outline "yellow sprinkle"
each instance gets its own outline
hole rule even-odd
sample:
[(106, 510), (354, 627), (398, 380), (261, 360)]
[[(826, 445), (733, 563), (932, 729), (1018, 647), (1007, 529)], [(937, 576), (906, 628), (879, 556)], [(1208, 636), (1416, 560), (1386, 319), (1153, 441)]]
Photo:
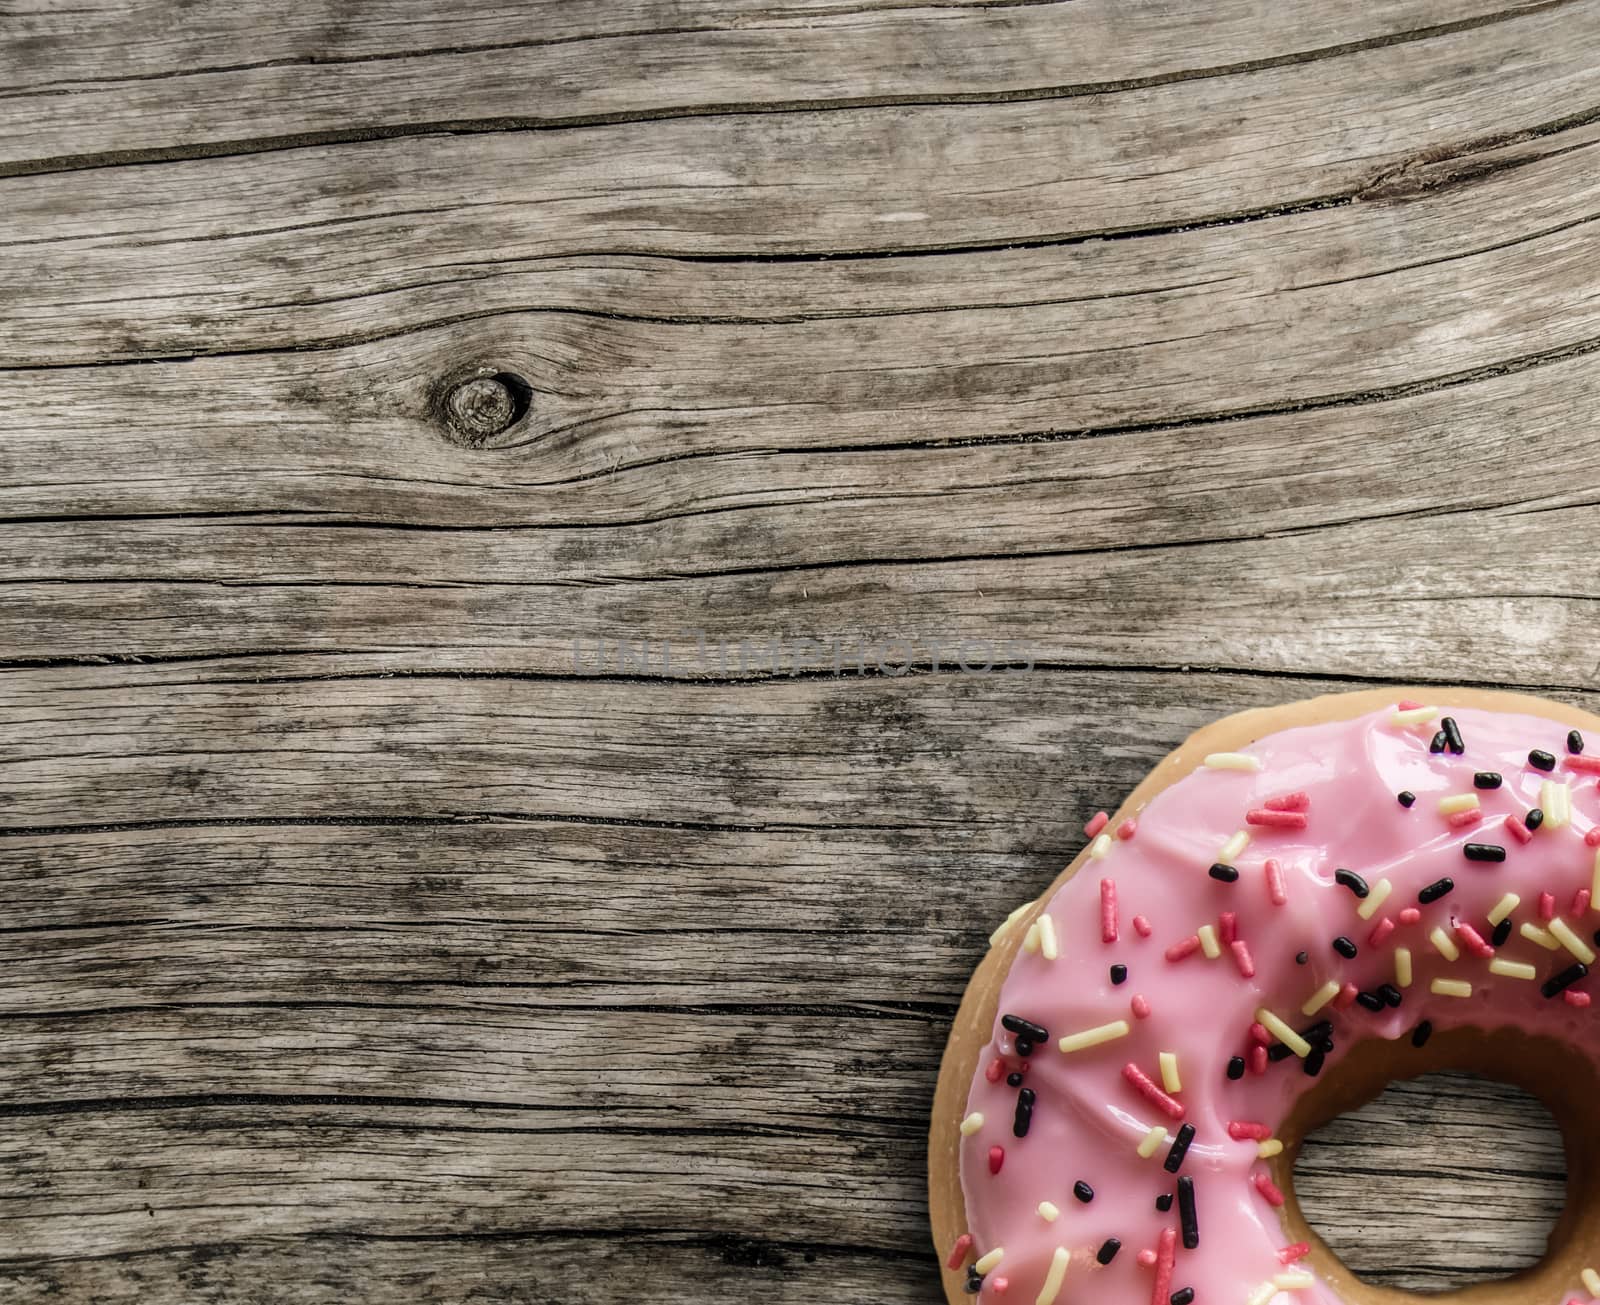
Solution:
[(1600, 910), (1600, 848), (1596, 848), (1592, 877), (1590, 910)]
[(1160, 1052), (1158, 1057), (1163, 1086), (1168, 1093), (1175, 1094), (1179, 1093), (1182, 1089), (1176, 1053), (1166, 1052)]
[(1596, 958), (1594, 951), (1581, 939), (1577, 936), (1563, 919), (1556, 917), (1547, 926), (1549, 933), (1577, 959), (1586, 965), (1593, 964)]
[(1397, 947), (1395, 951), (1395, 973), (1397, 985), (1402, 988), (1409, 987), (1413, 980), (1412, 956), (1409, 948)]
[(1430, 991), (1436, 995), (1464, 998), (1472, 995), (1473, 988), (1471, 983), (1465, 980), (1437, 978), (1431, 982)]
[(1158, 1125), (1151, 1127), (1137, 1148), (1139, 1156), (1146, 1159), (1150, 1158), (1165, 1142), (1166, 1131), (1164, 1126)]
[(1337, 996), (1341, 989), (1340, 981), (1330, 979), (1311, 996), (1301, 1007), (1302, 1014), (1309, 1016), (1314, 1014)]
[(1397, 726), (1405, 727), (1430, 721), (1436, 717), (1439, 711), (1438, 706), (1423, 706), (1393, 712), (1391, 716), (1391, 723)]
[(1506, 892), (1487, 915), (1488, 923), (1497, 926), (1513, 912), (1520, 904), (1521, 898), (1516, 893)]
[(1258, 1158), (1267, 1159), (1274, 1157), (1282, 1153), (1284, 1144), (1278, 1138), (1271, 1138), (1258, 1142)]
[(1047, 914), (1038, 917), (1040, 954), (1047, 961), (1055, 961), (1058, 956), (1058, 945), (1056, 932), (1052, 917)]
[(1110, 851), (1112, 847), (1112, 838), (1103, 832), (1095, 838), (1089, 846), (1088, 854), (1090, 859), (1095, 860), (1103, 859)]
[(1213, 926), (1209, 924), (1200, 927), (1197, 931), (1204, 955), (1209, 959), (1217, 959), (1221, 954), (1221, 949)]
[(1130, 1031), (1130, 1026), (1124, 1019), (1073, 1034), (1059, 1038), (1058, 1046), (1061, 1052), (1070, 1053), (1087, 1049), (1126, 1036)]
[(1256, 1010), (1256, 1019), (1271, 1033), (1301, 1058), (1308, 1056), (1311, 1050), (1310, 1044), (1275, 1014), (1263, 1007)]
[(1259, 759), (1248, 754), (1233, 752), (1220, 752), (1207, 755), (1204, 759), (1204, 766), (1215, 769), (1250, 771), (1259, 771), (1263, 765)]
[(1028, 902), (1020, 906), (1010, 913), (1003, 923), (991, 934), (990, 939), (991, 946), (995, 945), (1006, 932), (1034, 903)]
[(1364, 920), (1371, 918), (1388, 898), (1394, 886), (1386, 877), (1371, 886), (1368, 896), (1360, 902), (1357, 908), (1357, 915)]
[(1438, 804), (1438, 809), (1441, 814), (1450, 815), (1461, 811), (1478, 809), (1480, 805), (1478, 796), (1474, 793), (1462, 793), (1441, 799)]
[(1314, 1285), (1314, 1278), (1312, 1274), (1303, 1270), (1292, 1270), (1276, 1275), (1273, 1281), (1274, 1287), (1279, 1290), (1301, 1290), (1308, 1289)]
[(1585, 1267), (1580, 1275), (1586, 1291), (1593, 1297), (1600, 1296), (1600, 1275), (1593, 1268)]
[(1040, 935), (1040, 929), (1038, 921), (1034, 921), (1029, 927), (1025, 935), (1023, 943), (1023, 950), (1030, 954), (1036, 954), (1040, 949), (1041, 944)]
[(1267, 1281), (1259, 1286), (1247, 1299), (1246, 1305), (1267, 1305), (1279, 1290), (1274, 1281)]
[(1453, 941), (1441, 928), (1436, 926), (1429, 935), (1430, 940), (1438, 951), (1448, 960), (1453, 962), (1459, 959), (1459, 950)]
[(1053, 1203), (1047, 1200), (1041, 1202), (1038, 1207), (1038, 1214), (1047, 1222), (1053, 1222), (1059, 1217), (1060, 1209)]
[(1004, 1257), (1004, 1249), (997, 1247), (976, 1261), (974, 1267), (977, 1273), (986, 1274), (998, 1265)]
[(960, 1133), (964, 1136), (972, 1136), (982, 1128), (985, 1122), (984, 1115), (980, 1112), (971, 1112), (960, 1123)]
[(1550, 780), (1545, 780), (1541, 782), (1540, 797), (1540, 807), (1544, 814), (1543, 824), (1548, 828), (1557, 829), (1565, 827), (1570, 823), (1571, 818), (1570, 785)]
[(1533, 980), (1537, 974), (1536, 967), (1530, 963), (1518, 962), (1496, 956), (1489, 962), (1489, 970), (1494, 974), (1525, 980)]
[(1218, 851), (1217, 860), (1225, 864), (1232, 864), (1249, 844), (1250, 836), (1246, 831), (1240, 830), (1227, 840)]
[(1069, 1251), (1063, 1247), (1057, 1247), (1053, 1254), (1051, 1264), (1040, 1292), (1036, 1298), (1035, 1305), (1054, 1305), (1062, 1286), (1070, 1258)]
[(1531, 922), (1524, 922), (1519, 929), (1521, 936), (1550, 951), (1558, 950), (1561, 945), (1551, 934)]

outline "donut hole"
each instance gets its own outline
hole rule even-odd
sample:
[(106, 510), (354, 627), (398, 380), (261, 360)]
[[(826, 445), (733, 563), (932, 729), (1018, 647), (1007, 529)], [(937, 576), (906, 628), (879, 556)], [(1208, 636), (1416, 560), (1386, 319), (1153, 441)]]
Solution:
[(1592, 1066), (1564, 1045), (1510, 1030), (1460, 1030), (1438, 1035), (1420, 1052), (1404, 1043), (1368, 1042), (1356, 1047), (1303, 1098), (1282, 1130), (1286, 1146), (1277, 1177), (1291, 1199), (1283, 1214), (1290, 1234), (1313, 1244), (1313, 1261), (1351, 1303), (1384, 1305), (1428, 1295), (1443, 1301), (1468, 1286), (1484, 1305), (1523, 1305), (1534, 1299), (1566, 1300), (1577, 1292), (1580, 1273), (1600, 1249), (1600, 1082)]

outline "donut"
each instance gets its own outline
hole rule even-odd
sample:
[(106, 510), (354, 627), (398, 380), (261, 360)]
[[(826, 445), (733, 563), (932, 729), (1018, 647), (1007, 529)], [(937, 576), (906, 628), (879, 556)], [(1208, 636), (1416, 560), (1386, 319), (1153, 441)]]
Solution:
[(1484, 1305), (1557, 1305), (1600, 1298), (1600, 1039), (1589, 979), (1600, 941), (1600, 717), (1522, 694), (1433, 688), (1346, 693), (1231, 716), (1201, 730), (1160, 763), (1114, 814), (1098, 813), (1086, 828), (1087, 845), (1047, 891), (1000, 925), (963, 998), (941, 1065), (929, 1133), (930, 1218), (947, 1300), (1017, 1305), (1366, 1305), (1406, 1298), (1360, 1282), (1306, 1224), (1293, 1197), (1292, 1164), (1305, 1133), (1374, 1097), (1390, 1081), (1451, 1067), (1523, 1085), (1551, 1108), (1569, 1147), (1568, 1202), (1543, 1261), (1519, 1277), (1469, 1290)]

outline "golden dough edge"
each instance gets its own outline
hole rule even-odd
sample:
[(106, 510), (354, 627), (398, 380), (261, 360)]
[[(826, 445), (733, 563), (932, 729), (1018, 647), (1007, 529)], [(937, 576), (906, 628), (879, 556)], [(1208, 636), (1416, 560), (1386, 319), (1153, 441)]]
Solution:
[[(959, 1171), (959, 1126), (972, 1076), (997, 1014), (999, 992), (1029, 926), (1042, 911), (1042, 906), (1087, 860), (1086, 846), (1008, 927), (980, 961), (962, 999), (943, 1054), (930, 1121), (928, 1164), (930, 1225), (948, 1305), (971, 1301), (964, 1289), (965, 1271), (948, 1269), (945, 1262), (955, 1241), (967, 1228)], [(1352, 719), (1407, 697), (1441, 707), (1471, 707), (1540, 717), (1600, 735), (1600, 715), (1530, 694), (1504, 690), (1397, 685), (1390, 687), (1323, 695), (1276, 706), (1248, 709), (1219, 719), (1195, 731), (1152, 769), (1111, 815), (1111, 825), (1139, 814), (1155, 795), (1196, 768), (1208, 753), (1242, 750), (1263, 737), (1299, 726)], [(1439, 1305), (1528, 1305), (1527, 1281), (1511, 1280), (1428, 1297)], [(1350, 1305), (1381, 1305), (1417, 1299), (1413, 1294), (1369, 1286), (1344, 1273), (1328, 1273)], [(1286, 1238), (1312, 1240), (1292, 1203), (1283, 1214)], [(1338, 1260), (1315, 1238), (1317, 1269), (1336, 1269)], [(1284, 1170), (1291, 1166), (1300, 1138), (1286, 1140)]]

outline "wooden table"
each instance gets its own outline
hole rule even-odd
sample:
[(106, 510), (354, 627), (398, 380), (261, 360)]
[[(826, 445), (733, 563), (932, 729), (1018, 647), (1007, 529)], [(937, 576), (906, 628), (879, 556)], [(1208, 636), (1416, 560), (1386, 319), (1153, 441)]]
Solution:
[[(1520, 686), (1592, 707), (1600, 455), (1600, 0), (631, 0), (5, 2), (0, 14), (0, 762), (4, 1056), (0, 1056), (0, 1290), (9, 1302), (934, 1302), (921, 1173), (928, 1101), (947, 1022), (990, 929), (1076, 850), (1083, 825), (1192, 728), (1223, 711), (1392, 679)], [(1420, 1253), (1404, 1220), (1365, 1238), (1383, 1280), (1434, 1286), (1472, 1257), (1452, 1245)], [(1374, 1182), (1328, 1168), (1329, 1200), (1369, 1208)], [(1559, 1185), (1558, 1150), (1495, 1182)]]

